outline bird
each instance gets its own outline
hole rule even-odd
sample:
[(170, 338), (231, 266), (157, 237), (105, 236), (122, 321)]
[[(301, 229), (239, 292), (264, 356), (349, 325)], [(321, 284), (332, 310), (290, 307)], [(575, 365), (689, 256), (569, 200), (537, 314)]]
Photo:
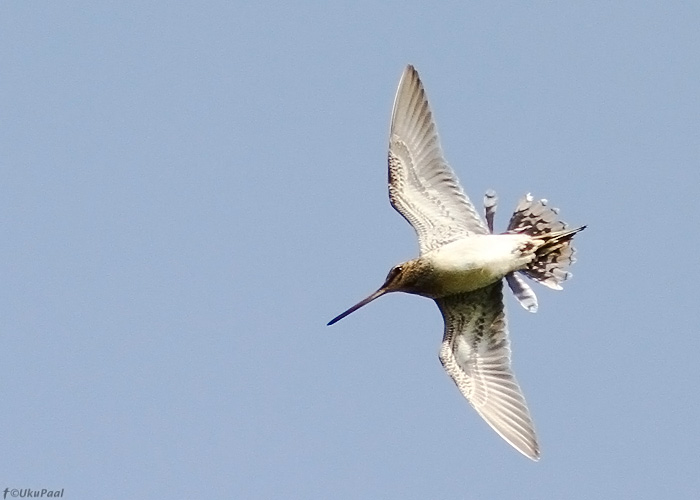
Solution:
[(524, 309), (534, 313), (538, 307), (537, 297), (522, 275), (553, 289), (562, 289), (561, 284), (572, 276), (567, 269), (575, 261), (572, 237), (587, 226), (570, 229), (559, 218), (557, 209), (550, 207), (547, 200), (535, 200), (529, 193), (519, 201), (504, 234), (494, 234), (493, 225), (498, 200), (494, 190), (487, 191), (484, 200), (484, 220), (462, 188), (454, 172), (444, 157), (436, 126), (423, 84), (415, 68), (410, 64), (403, 71), (394, 101), (391, 119), (388, 159), (388, 187), (390, 203), (408, 222), (416, 232), (419, 244), (419, 257), (392, 267), (382, 285), (373, 293), (331, 320), (327, 325), (332, 325), (381, 296), (391, 292), (404, 292), (430, 298), (435, 301), (444, 319), (444, 334), (439, 353), (439, 360), (462, 394), (485, 421), (507, 442), (524, 455), (535, 461), (540, 459), (540, 450), (534, 426), (525, 398), (511, 368), (511, 352), (503, 295), (504, 279)]

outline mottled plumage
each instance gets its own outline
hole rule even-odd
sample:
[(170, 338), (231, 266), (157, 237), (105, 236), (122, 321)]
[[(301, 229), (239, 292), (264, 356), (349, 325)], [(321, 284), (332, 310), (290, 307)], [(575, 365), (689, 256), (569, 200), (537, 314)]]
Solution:
[(400, 291), (426, 296), (435, 300), (444, 318), (445, 328), (439, 359), (464, 396), (491, 427), (517, 450), (534, 460), (539, 458), (539, 447), (528, 408), (521, 390), (511, 370), (510, 349), (502, 292), (504, 278), (523, 307), (532, 312), (538, 309), (537, 299), (531, 288), (517, 273), (523, 274), (551, 288), (558, 289), (570, 275), (566, 270), (573, 261), (572, 238), (582, 227), (570, 231), (544, 199), (535, 201), (529, 194), (520, 201), (505, 234), (492, 234), (497, 202), (496, 193), (488, 191), (484, 200), (486, 223), (482, 220), (445, 160), (425, 92), (415, 69), (409, 65), (403, 73), (394, 103), (389, 142), (389, 195), (392, 206), (414, 227), (419, 240), (420, 256), (391, 269), (383, 285), (374, 293), (329, 322), (334, 323), (385, 293)]

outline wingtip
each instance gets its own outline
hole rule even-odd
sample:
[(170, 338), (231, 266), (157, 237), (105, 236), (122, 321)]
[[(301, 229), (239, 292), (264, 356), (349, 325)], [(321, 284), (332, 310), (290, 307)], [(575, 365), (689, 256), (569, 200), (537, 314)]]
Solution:
[(407, 81), (416, 82), (420, 85), (420, 78), (416, 69), (412, 64), (408, 64), (404, 69), (400, 80), (398, 89), (397, 94), (398, 94), (400, 90)]
[(389, 131), (389, 137), (393, 136), (397, 123), (402, 123), (406, 121), (411, 125), (414, 111), (413, 107), (418, 103), (426, 100), (422, 83), (417, 71), (413, 65), (408, 64), (405, 68), (400, 79), (393, 102), (390, 126)]
[(505, 441), (517, 451), (534, 462), (538, 462), (541, 458), (541, 454), (538, 441), (535, 435), (533, 435), (531, 440), (524, 442), (517, 442), (507, 437), (498, 430), (494, 428)]

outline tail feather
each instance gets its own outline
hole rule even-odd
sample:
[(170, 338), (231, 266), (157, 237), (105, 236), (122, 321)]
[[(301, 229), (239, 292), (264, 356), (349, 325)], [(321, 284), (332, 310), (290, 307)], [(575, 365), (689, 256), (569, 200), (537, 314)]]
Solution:
[(557, 209), (549, 207), (546, 200), (533, 200), (532, 196), (528, 194), (519, 203), (510, 221), (507, 232), (512, 233), (526, 234), (532, 237), (536, 244), (535, 257), (531, 263), (521, 272), (536, 281), (553, 289), (562, 289), (561, 284), (572, 276), (566, 269), (575, 261), (574, 255), (575, 251), (572, 245), (572, 239), (575, 234), (583, 230), (586, 225), (568, 231), (566, 223), (560, 220)]

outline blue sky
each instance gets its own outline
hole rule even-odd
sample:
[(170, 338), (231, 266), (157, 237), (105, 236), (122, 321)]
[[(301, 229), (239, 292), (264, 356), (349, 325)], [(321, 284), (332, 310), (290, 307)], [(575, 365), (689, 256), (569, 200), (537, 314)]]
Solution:
[[(700, 7), (691, 2), (340, 2), (6, 2), (0, 6), (0, 367), (0, 488), (65, 489), (65, 498), (498, 498), (503, 499), (694, 498), (700, 495), (699, 319), (700, 121)], [(542, 461), (534, 464), (510, 448), (471, 410), (438, 363), (442, 318), (432, 301), (399, 293), (384, 297), (330, 328), (326, 322), (380, 285), (390, 266), (417, 255), (415, 233), (389, 205), (386, 189), (386, 150), (391, 105), (401, 72), (409, 62), (419, 69), (433, 107), (446, 156), (475, 204), (490, 187), (501, 196), (497, 224), (502, 230), (518, 198), (527, 192), (549, 199), (571, 225), (589, 225), (577, 238), (578, 260), (562, 293), (537, 287), (541, 309), (533, 316), (507, 297), (515, 371), (528, 400), (542, 446)]]

